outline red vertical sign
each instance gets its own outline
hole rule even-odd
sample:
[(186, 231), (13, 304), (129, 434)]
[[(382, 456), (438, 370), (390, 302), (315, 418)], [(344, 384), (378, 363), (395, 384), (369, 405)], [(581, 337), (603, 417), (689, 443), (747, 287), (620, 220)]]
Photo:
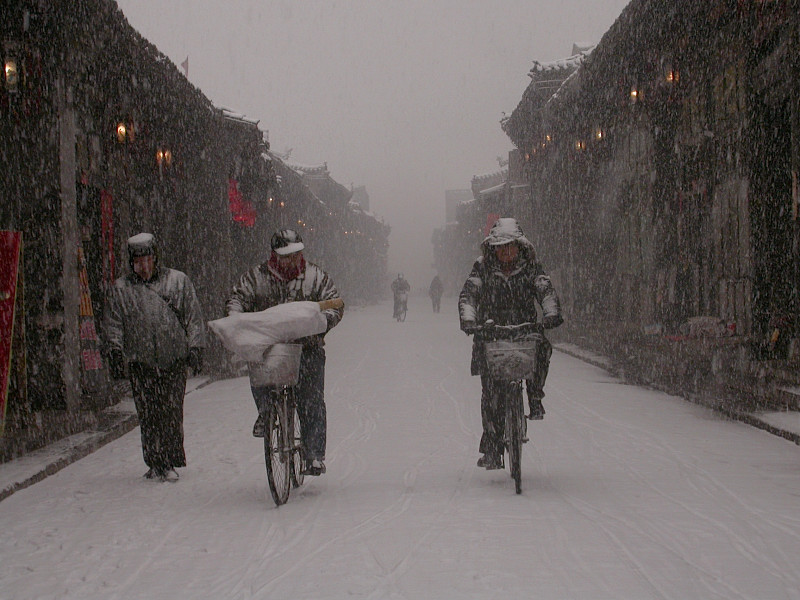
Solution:
[(11, 356), (17, 287), (21, 249), (21, 232), (5, 231), (0, 231), (0, 431), (5, 424), (5, 419), (11, 363)]

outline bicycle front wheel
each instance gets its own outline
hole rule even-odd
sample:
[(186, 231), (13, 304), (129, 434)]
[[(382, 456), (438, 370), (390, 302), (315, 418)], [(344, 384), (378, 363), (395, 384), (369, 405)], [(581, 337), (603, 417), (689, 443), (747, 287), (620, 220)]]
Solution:
[(291, 463), (289, 448), (287, 440), (289, 435), (286, 405), (279, 398), (272, 402), (267, 410), (265, 435), (264, 439), (266, 467), (268, 484), (275, 504), (279, 506), (283, 504), (288, 500), (290, 489), (290, 467)]
[(525, 420), (523, 404), (522, 387), (521, 383), (515, 383), (509, 389), (506, 406), (506, 442), (511, 475), (515, 483), (515, 490), (517, 494), (521, 494), (521, 460), (523, 439), (524, 435)]

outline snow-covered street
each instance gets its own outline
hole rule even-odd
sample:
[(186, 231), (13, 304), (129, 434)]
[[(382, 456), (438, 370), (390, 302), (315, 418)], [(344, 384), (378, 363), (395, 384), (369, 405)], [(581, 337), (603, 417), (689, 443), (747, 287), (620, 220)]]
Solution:
[(246, 377), (217, 382), (187, 395), (185, 426), (188, 465), (177, 484), (145, 481), (138, 428), (50, 477), (0, 502), (0, 598), (93, 599), (399, 598), (678, 599), (696, 598), (753, 599), (800, 598), (800, 449), (795, 444), (662, 393), (622, 384), (599, 369), (555, 351), (545, 397), (546, 419), (531, 425), (523, 457), (523, 493), (517, 496), (507, 471), (485, 471), (475, 466), (480, 433), (479, 378), (469, 377), (470, 340), (459, 330), (454, 300), (444, 301), (441, 314), (432, 314), (428, 299), (412, 297), (406, 323), (392, 321), (390, 304), (347, 311), (343, 320), (327, 337), (328, 473), (293, 491), (287, 505), (276, 508), (267, 489), (262, 442), (249, 434), (256, 414)]

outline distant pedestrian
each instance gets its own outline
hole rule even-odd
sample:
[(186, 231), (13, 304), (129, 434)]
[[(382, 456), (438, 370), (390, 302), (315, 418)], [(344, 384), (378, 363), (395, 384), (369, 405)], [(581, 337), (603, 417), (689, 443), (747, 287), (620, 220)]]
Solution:
[(433, 313), (439, 313), (440, 311), (441, 298), (443, 294), (443, 283), (437, 274), (431, 282), (428, 293), (432, 301)]
[(194, 287), (185, 273), (159, 265), (155, 239), (151, 233), (141, 233), (128, 239), (127, 246), (131, 273), (116, 280), (109, 299), (105, 328), (109, 353), (109, 365), (112, 377), (116, 379), (124, 378), (126, 361), (134, 400), (140, 424), (143, 458), (149, 469), (145, 475), (147, 479), (178, 480), (176, 468), (186, 466), (183, 426), (183, 407), (188, 365), (196, 376), (202, 369), (203, 350), (206, 346), (204, 321)]

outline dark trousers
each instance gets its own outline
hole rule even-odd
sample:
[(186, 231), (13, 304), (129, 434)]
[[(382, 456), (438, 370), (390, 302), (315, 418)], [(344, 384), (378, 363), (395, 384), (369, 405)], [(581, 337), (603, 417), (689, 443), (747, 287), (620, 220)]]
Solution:
[[(326, 357), (323, 347), (313, 347), (302, 350), (299, 381), (295, 389), (298, 413), (300, 420), (303, 445), (306, 450), (306, 458), (310, 460), (315, 459), (324, 460), (326, 449), (326, 407), (324, 399), (324, 377)], [(261, 415), (268, 405), (271, 386), (251, 387), (255, 403)]]
[(436, 313), (440, 312), (441, 297), (439, 296), (432, 296), (432, 304), (433, 312)]
[(482, 394), (481, 399), (481, 412), (483, 431), (478, 450), (482, 453), (502, 455), (504, 448), (505, 410), (505, 398), (514, 391), (516, 384), (506, 381), (493, 379), (485, 375), (481, 375)]
[[(505, 381), (492, 379), (484, 374), (481, 378), (482, 391), (481, 398), (481, 411), (483, 431), (479, 447), (481, 453), (487, 453), (502, 454), (504, 449), (503, 440), (505, 422), (504, 399), (507, 394), (513, 393), (513, 384)], [(525, 380), (528, 398), (544, 398), (544, 393), (543, 389), (549, 369), (549, 363), (552, 352), (552, 347), (546, 337), (537, 350), (537, 366), (535, 378)]]
[(133, 397), (140, 425), (142, 449), (144, 461), (148, 467), (160, 471), (187, 466), (184, 448), (183, 410), (186, 380), (186, 360), (178, 360), (168, 368), (156, 368), (140, 363), (130, 363), (129, 370)]
[(539, 344), (537, 351), (537, 368), (535, 377), (526, 381), (527, 394), (529, 399), (534, 398), (542, 399), (545, 395), (543, 390), (549, 370), (549, 364), (552, 353), (552, 346), (546, 338), (543, 338), (543, 343)]

